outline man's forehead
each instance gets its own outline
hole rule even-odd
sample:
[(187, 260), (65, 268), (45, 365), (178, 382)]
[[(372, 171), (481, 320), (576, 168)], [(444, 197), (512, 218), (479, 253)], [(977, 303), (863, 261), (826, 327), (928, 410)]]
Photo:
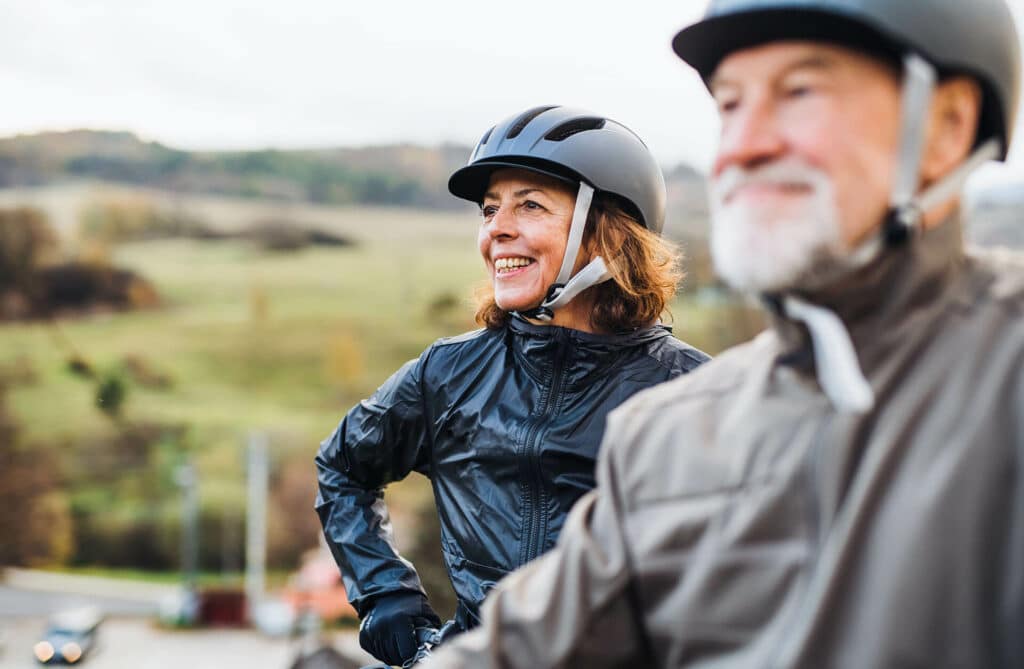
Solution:
[(794, 40), (792, 41), (777, 41), (741, 49), (726, 56), (715, 70), (710, 80), (712, 86), (736, 79), (759, 78), (777, 76), (794, 69), (803, 68), (832, 69), (846, 64), (861, 63), (875, 60), (869, 56), (849, 48), (828, 42)]

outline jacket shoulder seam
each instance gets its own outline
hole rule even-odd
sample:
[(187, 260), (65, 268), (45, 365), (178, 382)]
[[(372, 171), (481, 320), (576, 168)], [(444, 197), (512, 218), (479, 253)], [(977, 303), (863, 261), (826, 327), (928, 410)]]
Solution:
[(991, 273), (992, 280), (979, 292), (987, 297), (989, 303), (1008, 313), (1019, 314), (1024, 308), (1024, 254), (1008, 248), (999, 247), (978, 249), (973, 248), (968, 256), (978, 270)]
[(712, 358), (706, 354), (678, 339), (672, 337), (675, 342), (679, 345), (676, 350), (692, 364), (688, 366), (684, 365), (674, 365), (665, 359), (667, 356), (658, 354), (664, 352), (667, 347), (658, 347), (657, 352), (649, 346), (645, 352), (645, 356), (653, 360), (661, 367), (667, 371), (671, 372), (681, 368), (684, 373), (694, 370), (702, 364), (709, 362)]
[(492, 334), (497, 331), (481, 328), (472, 331), (449, 337), (440, 338), (434, 342), (431, 348), (439, 348), (467, 343), (484, 337), (489, 334)]

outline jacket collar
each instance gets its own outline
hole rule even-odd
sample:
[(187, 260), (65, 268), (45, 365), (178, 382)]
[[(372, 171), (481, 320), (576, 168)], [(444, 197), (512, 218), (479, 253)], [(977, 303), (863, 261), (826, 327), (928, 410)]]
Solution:
[[(873, 261), (822, 289), (810, 292), (793, 291), (795, 295), (811, 303), (833, 311), (842, 321), (849, 333), (861, 364), (866, 372), (909, 321), (936, 307), (950, 283), (962, 270), (965, 259), (962, 222), (958, 213), (941, 223), (924, 231), (901, 246), (886, 249)], [(805, 327), (784, 316), (774, 300), (768, 300), (770, 325), (779, 338), (784, 355), (797, 365), (810, 354), (810, 337)]]
[(603, 348), (607, 347), (614, 348), (645, 343), (671, 335), (672, 328), (659, 322), (649, 327), (639, 328), (633, 331), (611, 334), (599, 334), (553, 325), (544, 325), (532, 323), (518, 315), (512, 315), (509, 324), (510, 329), (519, 335), (547, 339), (565, 338), (587, 347)]
[(630, 332), (613, 334), (598, 334), (552, 325), (540, 325), (529, 322), (514, 315), (507, 326), (508, 340), (518, 364), (539, 382), (546, 382), (555, 365), (568, 372), (570, 386), (588, 383), (623, 360), (623, 349), (641, 346), (672, 335), (671, 328), (660, 323)]

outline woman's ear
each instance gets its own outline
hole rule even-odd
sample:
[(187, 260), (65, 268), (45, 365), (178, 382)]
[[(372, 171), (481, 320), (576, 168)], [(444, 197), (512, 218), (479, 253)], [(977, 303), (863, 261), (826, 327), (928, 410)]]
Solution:
[(955, 169), (966, 159), (974, 145), (979, 121), (982, 98), (981, 88), (974, 79), (964, 76), (958, 76), (940, 82), (936, 87), (932, 100), (926, 136), (926, 143), (921, 165), (921, 176), (924, 187), (930, 185)]

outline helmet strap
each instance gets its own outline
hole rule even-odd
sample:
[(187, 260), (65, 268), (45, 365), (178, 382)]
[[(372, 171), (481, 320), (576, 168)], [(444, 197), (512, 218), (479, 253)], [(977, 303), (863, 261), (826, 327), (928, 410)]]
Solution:
[(915, 206), (915, 198), (926, 136), (927, 117), (938, 74), (934, 67), (918, 54), (911, 52), (904, 56), (903, 71), (900, 144), (896, 158), (896, 168), (890, 196), (890, 209), (886, 218), (884, 234), (891, 243), (908, 236), (911, 229), (919, 225), (920, 213)]
[(846, 328), (838, 316), (829, 309), (815, 305), (790, 294), (783, 296), (781, 304), (786, 316), (805, 324), (810, 335), (815, 358), (817, 377), (822, 390), (836, 409), (843, 412), (864, 413), (873, 407), (875, 399), (873, 390), (861, 371), (856, 352)]
[[(871, 236), (854, 249), (846, 264), (848, 269), (864, 266), (879, 256), (885, 248), (903, 244), (920, 228), (924, 215), (957, 195), (972, 172), (984, 162), (999, 157), (1001, 144), (994, 138), (983, 143), (955, 170), (922, 191), (918, 191), (919, 173), (924, 151), (927, 117), (937, 78), (936, 69), (916, 53), (910, 53), (905, 57), (902, 103), (901, 138), (889, 210), (880, 236)], [(861, 413), (874, 406), (874, 394), (860, 368), (856, 353), (845, 326), (834, 312), (788, 294), (783, 296), (781, 303), (786, 315), (805, 324), (810, 334), (815, 354), (818, 380), (823, 390), (837, 410)]]
[(562, 263), (554, 285), (565, 285), (570, 278), (581, 246), (582, 240), (594, 193), (594, 189), (588, 184), (581, 181), (576, 199), (574, 211)]
[(908, 53), (904, 59), (904, 74), (902, 107), (901, 142), (897, 159), (897, 167), (888, 210), (882, 232), (885, 242), (891, 246), (902, 244), (919, 228), (925, 214), (958, 194), (973, 171), (985, 162), (999, 158), (1001, 143), (994, 137), (980, 145), (958, 168), (923, 191), (918, 192), (919, 171), (923, 156), (929, 107), (937, 79), (937, 72), (932, 65), (916, 53)]
[(555, 309), (563, 307), (584, 290), (607, 280), (612, 276), (603, 259), (597, 256), (593, 259), (574, 276), (572, 272), (581, 247), (587, 220), (595, 191), (589, 184), (581, 181), (579, 188), (562, 263), (554, 284), (550, 286), (544, 299), (539, 306), (521, 313), (525, 317), (548, 322), (553, 319)]

